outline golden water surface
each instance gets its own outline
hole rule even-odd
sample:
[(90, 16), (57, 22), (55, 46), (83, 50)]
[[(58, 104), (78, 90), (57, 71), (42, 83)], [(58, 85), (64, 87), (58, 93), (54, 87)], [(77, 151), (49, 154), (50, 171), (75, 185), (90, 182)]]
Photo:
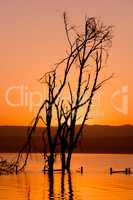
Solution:
[[(18, 175), (12, 175), (0, 176), (0, 200), (48, 200), (46, 199), (78, 200), (133, 200), (133, 175), (117, 174), (109, 175), (109, 167), (113, 167), (115, 169), (123, 169), (129, 166), (133, 171), (133, 155), (121, 155), (89, 154), (74, 154), (72, 162), (72, 170), (71, 175), (66, 173), (64, 176), (59, 172), (54, 173), (53, 181), (50, 181), (48, 174), (43, 174), (41, 170), (42, 168), (42, 160), (39, 154), (33, 154), (30, 159), (29, 164), (25, 172)], [(81, 165), (84, 167), (84, 173), (80, 174), (77, 170)], [(54, 167), (59, 168), (59, 163), (58, 159)], [(12, 155), (6, 154), (7, 158)]]

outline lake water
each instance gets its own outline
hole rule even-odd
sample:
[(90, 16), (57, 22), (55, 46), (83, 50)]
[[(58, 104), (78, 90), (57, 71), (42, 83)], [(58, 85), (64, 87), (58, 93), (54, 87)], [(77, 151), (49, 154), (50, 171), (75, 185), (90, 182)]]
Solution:
[[(48, 174), (42, 174), (42, 168), (43, 164), (40, 154), (33, 154), (30, 158), (29, 164), (25, 172), (18, 175), (12, 175), (0, 176), (0, 200), (45, 200), (49, 199), (76, 200), (133, 200), (133, 175), (117, 174), (109, 175), (109, 168), (111, 167), (115, 169), (123, 169), (129, 166), (133, 171), (133, 155), (119, 155), (91, 154), (74, 154), (71, 167), (72, 171), (71, 176), (66, 173), (63, 178), (60, 172), (54, 173), (53, 185), (49, 180)], [(81, 165), (84, 167), (84, 172), (82, 175), (76, 171)], [(14, 157), (14, 154), (1, 154), (1, 156), (8, 157)], [(60, 168), (58, 158), (55, 167)]]

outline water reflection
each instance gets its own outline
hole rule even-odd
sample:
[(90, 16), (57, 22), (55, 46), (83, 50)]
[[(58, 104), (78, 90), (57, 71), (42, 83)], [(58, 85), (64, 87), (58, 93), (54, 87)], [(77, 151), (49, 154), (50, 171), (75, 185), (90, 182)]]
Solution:
[(68, 172), (68, 177), (69, 191), (69, 199), (72, 200), (73, 200), (73, 196), (75, 195), (73, 195), (72, 182), (71, 174), (69, 173)]
[[(31, 200), (31, 192), (32, 194), (31, 188), (31, 184), (29, 179), (29, 175), (26, 173), (22, 173), (24, 174), (18, 175), (16, 177), (16, 182), (17, 186), (16, 184), (17, 191), (16, 192), (19, 200), (20, 197), (27, 200)], [(15, 176), (14, 177), (15, 179)]]
[(27, 176), (25, 176), (26, 183), (25, 181), (26, 185), (26, 193), (27, 197), (26, 198), (27, 200), (31, 200), (30, 193), (31, 195), (31, 187), (28, 181)]
[(65, 174), (63, 173), (62, 172), (61, 183), (61, 198), (64, 199), (65, 188), (64, 187), (65, 184), (64, 183)]
[[(72, 178), (71, 173), (63, 173), (62, 171), (61, 176), (61, 185), (60, 183), (61, 190), (60, 188), (61, 192), (59, 193), (58, 191), (58, 199), (65, 200), (67, 196), (67, 199), (72, 200), (73, 200), (74, 194), (72, 186)], [(49, 179), (49, 193), (48, 195), (50, 200), (53, 199), (55, 199), (57, 195), (56, 193), (54, 196), (54, 175), (52, 174), (50, 174), (48, 175)], [(66, 189), (68, 183), (68, 191), (67, 193)], [(66, 177), (67, 179), (67, 184), (65, 183), (66, 181)]]
[[(133, 175), (129, 176), (122, 174), (115, 174), (109, 177), (108, 173), (109, 165), (116, 169), (124, 168), (127, 166), (133, 167), (133, 161), (132, 156), (126, 155), (122, 155), (120, 159), (120, 155), (88, 155), (75, 155), (73, 163), (75, 167), (72, 171), (72, 175), (67, 173), (63, 174), (60, 172), (54, 172), (53, 176), (49, 176), (48, 174), (43, 174), (41, 162), (37, 162), (36, 160), (32, 160), (31, 164), (27, 170), (26, 168), (27, 173), (23, 173), (16, 175), (0, 176), (0, 200), (47, 200), (51, 199), (58, 200), (56, 199), (67, 200), (82, 200), (86, 199), (95, 200), (116, 200), (120, 199), (122, 200), (129, 199), (133, 199)], [(88, 166), (84, 171), (82, 175), (75, 170), (82, 164)], [(55, 168), (59, 168), (58, 162)]]
[(65, 179), (66, 175), (68, 176), (68, 181), (67, 179), (68, 185), (68, 194), (69, 200), (73, 200), (73, 192), (74, 194), (72, 184), (72, 178), (71, 173), (63, 174), (65, 173), (62, 173), (61, 184), (61, 199), (64, 200), (65, 198), (65, 187), (66, 187), (65, 183)]
[[(41, 200), (45, 200), (49, 199), (50, 200), (54, 199), (69, 200), (74, 200), (76, 195), (74, 193), (72, 179), (72, 175), (69, 173), (63, 173), (59, 172), (59, 173), (48, 174), (38, 173), (32, 174), (28, 173), (24, 173), (16, 176), (12, 176), (12, 180), (10, 183), (10, 192), (13, 194), (10, 196), (9, 194), (8, 197), (12, 197), (10, 199), (10, 200), (14, 199), (21, 200), (19, 199), (26, 200), (37, 200), (35, 199)], [(12, 187), (14, 188), (14, 192), (13, 193)]]
[(49, 173), (48, 175), (49, 185), (49, 195), (48, 193), (49, 199), (54, 199), (54, 177), (53, 173)]

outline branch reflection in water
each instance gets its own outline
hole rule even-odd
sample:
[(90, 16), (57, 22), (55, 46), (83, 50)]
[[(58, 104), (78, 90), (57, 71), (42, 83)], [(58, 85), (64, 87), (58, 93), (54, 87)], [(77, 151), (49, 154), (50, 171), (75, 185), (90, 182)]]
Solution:
[[(73, 200), (74, 198), (74, 194), (72, 184), (72, 177), (70, 172), (66, 173), (62, 172), (61, 175), (61, 182), (60, 186), (61, 188), (61, 192), (58, 192), (58, 195), (56, 193), (54, 196), (54, 175), (52, 174), (47, 175), (49, 176), (49, 193), (48, 195), (50, 200), (53, 199), (54, 199), (58, 196), (58, 199), (64, 200), (66, 199)], [(66, 188), (68, 188), (68, 192), (66, 189)], [(67, 185), (66, 182), (66, 178), (67, 180)], [(67, 186), (68, 183), (68, 187)], [(57, 187), (56, 185), (55, 187)]]
[(77, 199), (75, 194), (74, 193), (72, 181), (72, 177), (71, 173), (54, 172), (53, 174), (49, 174), (37, 173), (31, 172), (33, 173), (23, 173), (19, 175), (14, 175), (13, 180), (14, 178), (14, 185), (16, 181), (16, 191), (14, 191), (14, 193), (13, 198), (17, 198), (17, 199), (21, 198), (27, 200), (37, 200), (35, 199), (42, 200), (60, 199), (63, 200), (72, 200)]

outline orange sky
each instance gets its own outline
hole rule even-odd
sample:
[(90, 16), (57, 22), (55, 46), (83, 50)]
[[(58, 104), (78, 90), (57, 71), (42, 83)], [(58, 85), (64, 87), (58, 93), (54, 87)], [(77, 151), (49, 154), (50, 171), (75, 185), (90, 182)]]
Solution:
[[(107, 70), (116, 74), (114, 79), (113, 79), (107, 84), (102, 92), (100, 103), (100, 117), (94, 115), (91, 123), (98, 124), (133, 124), (133, 108), (132, 104), (133, 98), (131, 87), (132, 86), (133, 62), (133, 38), (133, 28), (132, 24), (133, 20), (133, 4), (132, 0), (100, 0), (77, 0), (55, 0), (57, 1), (35, 0), (5, 0), (0, 2), (0, 22), (1, 26), (0, 37), (0, 114), (0, 125), (28, 125), (34, 115), (37, 108), (32, 109), (29, 104), (31, 96), (27, 96), (27, 104), (25, 100), (24, 105), (12, 107), (13, 106), (8, 105), (6, 98), (7, 91), (12, 87), (19, 87), (24, 92), (24, 96), (31, 94), (34, 91), (42, 91), (42, 86), (36, 81), (41, 75), (49, 70), (51, 66), (64, 56), (66, 43), (63, 24), (62, 13), (65, 10), (68, 14), (71, 22), (81, 25), (85, 15), (98, 17), (100, 19), (106, 24), (115, 26), (113, 44), (110, 54)], [(18, 103), (20, 90), (14, 89), (10, 94), (10, 99), (14, 103)], [(33, 101), (37, 102), (38, 98), (34, 98)]]

